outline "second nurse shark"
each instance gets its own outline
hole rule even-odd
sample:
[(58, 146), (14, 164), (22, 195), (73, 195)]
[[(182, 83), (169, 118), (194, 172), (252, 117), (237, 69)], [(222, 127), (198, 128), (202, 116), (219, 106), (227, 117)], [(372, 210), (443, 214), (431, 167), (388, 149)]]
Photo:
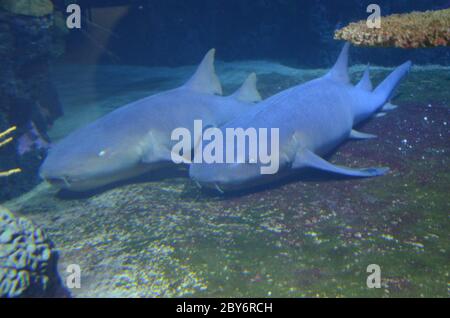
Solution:
[(256, 88), (256, 75), (252, 73), (237, 92), (228, 97), (216, 96), (222, 94), (222, 88), (219, 80), (215, 73), (214, 64), (215, 49), (211, 49), (203, 59), (196, 72), (188, 82), (180, 87), (144, 98), (126, 105), (75, 131), (59, 142), (52, 146), (40, 169), (41, 177), (55, 186), (73, 191), (88, 191), (121, 180), (130, 178), (172, 163), (171, 151), (172, 147), (171, 132), (178, 127), (193, 128), (194, 120), (201, 119), (206, 126), (219, 126), (254, 107), (254, 103), (262, 100)]
[[(243, 130), (254, 129), (278, 129), (276, 149), (269, 149), (277, 152), (279, 171), (275, 174), (261, 174), (262, 160), (256, 160), (246, 144), (240, 163), (235, 159), (228, 163), (199, 163), (190, 165), (190, 177), (200, 185), (216, 189), (220, 192), (245, 188), (275, 180), (287, 174), (292, 174), (304, 168), (311, 168), (353, 177), (371, 177), (383, 175), (387, 172), (388, 168), (365, 168), (361, 169), (338, 166), (331, 163), (322, 158), (349, 138), (366, 139), (376, 137), (353, 130), (355, 125), (373, 116), (382, 109), (390, 110), (394, 107), (388, 103), (398, 85), (411, 68), (410, 60), (397, 68), (373, 91), (368, 69), (357, 86), (351, 85), (348, 73), (348, 58), (350, 45), (346, 43), (335, 65), (326, 75), (319, 78), (283, 91), (263, 101), (247, 113), (232, 120), (220, 128), (221, 134), (226, 134), (226, 131), (238, 128)], [(237, 149), (231, 149), (236, 159), (238, 153)], [(272, 141), (267, 145), (273, 145)]]

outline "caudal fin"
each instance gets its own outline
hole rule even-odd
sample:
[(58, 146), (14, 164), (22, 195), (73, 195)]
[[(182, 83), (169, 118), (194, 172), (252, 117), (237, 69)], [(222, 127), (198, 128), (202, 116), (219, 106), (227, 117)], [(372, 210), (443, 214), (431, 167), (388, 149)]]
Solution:
[(374, 95), (375, 93), (381, 100), (380, 104), (384, 104), (390, 100), (401, 80), (407, 75), (411, 68), (413, 62), (408, 61), (395, 69), (374, 91)]

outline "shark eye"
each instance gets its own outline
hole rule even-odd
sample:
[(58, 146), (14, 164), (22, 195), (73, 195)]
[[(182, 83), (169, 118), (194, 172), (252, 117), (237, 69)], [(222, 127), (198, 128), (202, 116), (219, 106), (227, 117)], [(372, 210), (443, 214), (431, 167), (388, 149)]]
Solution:
[(101, 150), (98, 154), (99, 157), (103, 157), (106, 153), (106, 151), (105, 150)]

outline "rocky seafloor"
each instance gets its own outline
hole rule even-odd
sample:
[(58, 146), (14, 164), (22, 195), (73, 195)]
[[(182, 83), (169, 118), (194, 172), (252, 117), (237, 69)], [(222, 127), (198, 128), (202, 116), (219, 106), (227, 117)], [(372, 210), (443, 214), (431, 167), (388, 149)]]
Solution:
[[(450, 67), (415, 67), (407, 79), (401, 84), (398, 97), (393, 102), (401, 107), (383, 117), (373, 119), (359, 127), (361, 131), (377, 134), (377, 139), (365, 141), (350, 141), (340, 147), (330, 161), (349, 166), (387, 166), (392, 169), (387, 176), (368, 179), (347, 179), (312, 173), (238, 195), (225, 196), (202, 192), (187, 178), (186, 170), (163, 171), (101, 192), (79, 195), (57, 192), (44, 183), (22, 197), (3, 203), (6, 207), (42, 227), (60, 252), (59, 272), (64, 278), (68, 264), (78, 264), (81, 268), (81, 288), (71, 290), (74, 297), (174, 297), (178, 296), (335, 297), (448, 297), (450, 292), (449, 278), (450, 186)], [(66, 115), (57, 122), (51, 134), (56, 140), (77, 127), (127, 102), (160, 90), (176, 86), (189, 76), (192, 67), (171, 69), (159, 68), (150, 69), (120, 66), (85, 67), (75, 66), (56, 66), (55, 75)], [(298, 70), (274, 63), (249, 61), (240, 63), (219, 63), (218, 72), (227, 93), (236, 88), (248, 72), (255, 71), (259, 77), (258, 85), (264, 97), (322, 74), (324, 70)], [(377, 264), (381, 266), (382, 288), (369, 290), (366, 285), (368, 264)], [(374, 82), (378, 82), (388, 73), (389, 69), (372, 67)], [(353, 80), (359, 79), (364, 67), (356, 66), (351, 69)]]

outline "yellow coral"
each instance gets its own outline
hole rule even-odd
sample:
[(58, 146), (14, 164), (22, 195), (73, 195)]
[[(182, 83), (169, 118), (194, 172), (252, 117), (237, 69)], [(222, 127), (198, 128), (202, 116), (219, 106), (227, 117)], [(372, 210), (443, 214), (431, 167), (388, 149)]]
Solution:
[[(22, 169), (18, 168), (14, 168), (16, 169), (12, 169), (5, 171), (0, 171), (0, 177), (7, 177), (17, 173), (20, 173)], [(0, 139), (5, 137), (7, 136), (16, 130), (18, 128), (15, 126), (12, 127), (3, 132), (0, 132)], [(8, 138), (2, 141), (0, 141), (0, 147), (2, 147), (11, 142), (14, 139), (11, 137)]]
[(381, 28), (369, 28), (364, 20), (349, 25), (335, 32), (335, 39), (350, 41), (353, 45), (362, 46), (395, 47), (404, 48), (420, 48), (442, 46), (450, 46), (450, 9), (421, 12), (415, 12), (404, 14), (395, 14), (381, 18)]

